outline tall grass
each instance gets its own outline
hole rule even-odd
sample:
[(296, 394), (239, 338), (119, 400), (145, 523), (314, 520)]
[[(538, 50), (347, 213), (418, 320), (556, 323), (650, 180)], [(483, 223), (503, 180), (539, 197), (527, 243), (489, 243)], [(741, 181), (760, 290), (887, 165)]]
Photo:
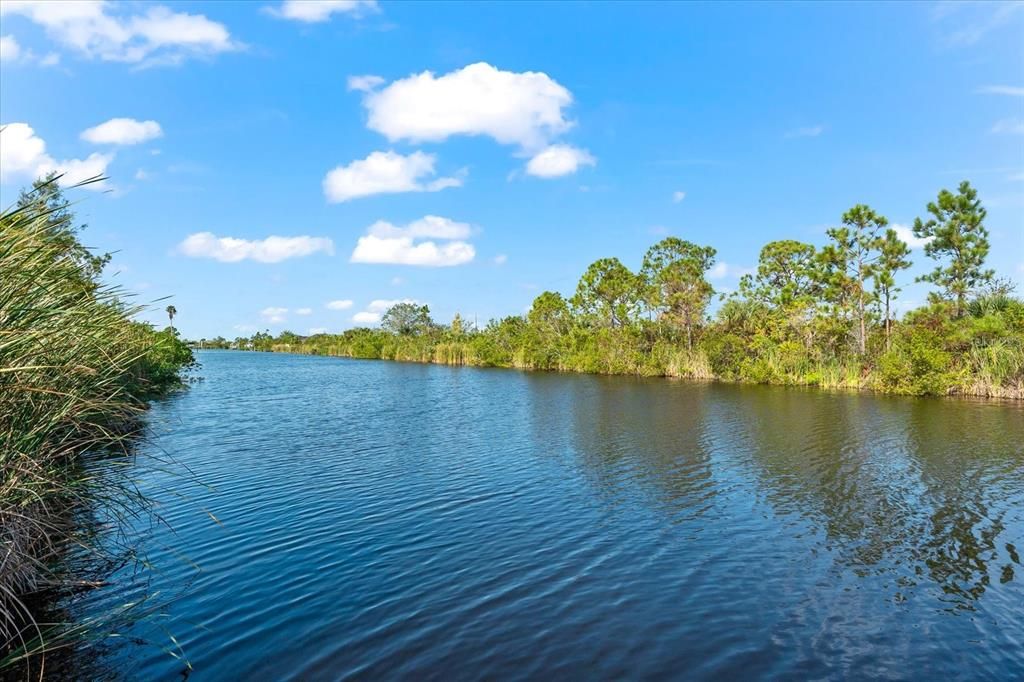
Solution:
[(0, 495), (0, 666), (59, 645), (60, 637), (35, 623), (29, 601), (41, 592), (88, 588), (90, 584), (68, 567), (68, 556), (104, 551), (93, 544), (79, 520), (99, 503), (113, 516), (136, 513), (141, 500), (125, 478), (95, 477), (84, 465), (88, 457), (126, 453), (145, 400), (178, 382), (178, 368), (191, 362), (191, 355), (172, 332), (159, 333), (130, 319), (139, 309), (123, 304), (123, 291), (95, 282), (68, 252), (66, 238), (70, 231), (43, 202), (2, 211), (0, 219)]

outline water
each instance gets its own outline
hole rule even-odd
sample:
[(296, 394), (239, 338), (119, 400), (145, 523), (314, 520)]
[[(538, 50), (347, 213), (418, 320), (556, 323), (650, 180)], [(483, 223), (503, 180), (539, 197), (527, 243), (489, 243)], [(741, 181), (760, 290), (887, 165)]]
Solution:
[[(204, 352), (203, 383), (153, 409), (154, 451), (168, 451), (199, 480), (150, 472), (144, 485), (158, 494), (167, 523), (148, 532), (145, 545), (158, 567), (148, 588), (175, 598), (162, 616), (135, 626), (130, 635), (173, 649), (167, 634), (174, 635), (193, 666), (191, 680), (571, 678), (938, 678), (1011, 679), (1024, 673), (1024, 409), (1010, 404), (903, 398), (625, 378), (535, 373), (239, 352)], [(173, 679), (184, 666), (157, 646), (128, 642), (104, 652), (99, 667), (129, 679)], [(85, 615), (132, 597), (134, 583), (126, 573), (78, 607)]]

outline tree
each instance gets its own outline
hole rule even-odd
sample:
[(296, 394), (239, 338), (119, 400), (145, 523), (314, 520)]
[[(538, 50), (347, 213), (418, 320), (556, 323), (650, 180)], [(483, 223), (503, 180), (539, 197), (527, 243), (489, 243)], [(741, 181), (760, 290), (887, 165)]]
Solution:
[(381, 320), (381, 327), (386, 330), (399, 335), (413, 335), (429, 331), (434, 324), (429, 314), (429, 309), (427, 305), (418, 305), (412, 302), (401, 302), (394, 305), (386, 311)]
[(16, 205), (16, 210), (32, 210), (45, 214), (48, 228), (46, 233), (49, 240), (60, 247), (60, 252), (70, 259), (81, 273), (79, 282), (86, 291), (94, 291), (104, 266), (110, 261), (110, 254), (98, 254), (80, 243), (77, 234), (85, 229), (86, 225), (74, 225), (74, 215), (58, 183), (59, 175), (54, 172), (33, 182), (32, 190), (21, 190)]
[[(926, 221), (916, 217), (912, 230), (917, 238), (932, 239), (924, 246), (925, 254), (940, 262), (932, 272), (918, 278), (918, 280), (933, 283), (944, 289), (945, 298), (954, 300), (954, 310), (957, 317), (963, 315), (967, 295), (978, 286), (990, 280), (995, 272), (982, 268), (989, 250), (988, 232), (982, 224), (987, 214), (977, 197), (977, 192), (968, 181), (963, 181), (959, 186), (957, 195), (944, 189), (939, 193), (937, 202), (930, 202), (926, 208), (932, 217)], [(941, 261), (945, 258), (950, 260), (945, 266)]]
[(169, 325), (173, 331), (173, 320), (177, 313), (176, 307), (172, 305), (168, 305), (165, 310), (169, 318)]
[(458, 337), (462, 336), (465, 332), (464, 324), (460, 314), (456, 313), (451, 323), (450, 330), (452, 335)]
[(891, 347), (891, 302), (901, 290), (896, 284), (895, 277), (899, 271), (909, 268), (912, 264), (908, 257), (911, 251), (907, 244), (900, 239), (894, 230), (890, 229), (886, 232), (879, 245), (880, 254), (876, 266), (874, 281), (876, 293), (880, 299), (884, 301), (884, 318), (886, 349)]
[(836, 303), (840, 311), (847, 309), (852, 310), (858, 322), (858, 344), (861, 355), (866, 354), (867, 328), (867, 306), (871, 295), (866, 286), (866, 281), (875, 276), (875, 264), (880, 256), (881, 238), (880, 233), (888, 224), (888, 220), (866, 205), (857, 204), (842, 215), (843, 226), (828, 229), (827, 234), (833, 241), (821, 251), (820, 259), (824, 268), (824, 281), (827, 296)]
[(529, 324), (546, 336), (558, 336), (566, 333), (571, 325), (571, 314), (567, 302), (560, 293), (546, 291), (535, 298), (526, 318)]
[(703, 319), (704, 313), (715, 291), (704, 275), (714, 263), (716, 252), (712, 247), (702, 247), (675, 237), (669, 237), (650, 247), (644, 258), (641, 272), (645, 285), (645, 292), (648, 305), (651, 309), (662, 311), (662, 319), (685, 329), (688, 349), (692, 349), (693, 329)]
[(742, 278), (740, 286), (744, 293), (771, 305), (785, 308), (795, 304), (805, 304), (817, 293), (818, 285), (816, 280), (815, 261), (816, 251), (814, 246), (793, 240), (780, 240), (768, 243), (761, 249), (757, 271), (754, 277), (747, 275)]
[(576, 293), (572, 300), (573, 305), (585, 314), (593, 315), (612, 328), (629, 324), (639, 312), (641, 297), (640, 279), (616, 258), (603, 258), (590, 265), (579, 282)]

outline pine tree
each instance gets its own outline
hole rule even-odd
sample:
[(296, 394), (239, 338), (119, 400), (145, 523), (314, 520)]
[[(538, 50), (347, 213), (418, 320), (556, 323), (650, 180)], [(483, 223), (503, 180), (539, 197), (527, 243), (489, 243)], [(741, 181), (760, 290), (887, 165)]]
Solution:
[[(937, 202), (928, 203), (927, 210), (933, 216), (928, 220), (916, 219), (912, 230), (917, 238), (930, 238), (924, 249), (927, 255), (939, 262), (935, 270), (917, 279), (938, 285), (943, 289), (945, 298), (954, 300), (954, 310), (957, 317), (961, 316), (965, 309), (967, 295), (978, 286), (991, 280), (995, 272), (982, 268), (989, 250), (988, 232), (982, 224), (987, 214), (977, 197), (977, 192), (967, 180), (960, 184), (957, 195), (945, 189), (939, 193)], [(941, 263), (948, 258), (948, 264)]]
[(912, 263), (907, 257), (910, 253), (910, 248), (898, 236), (894, 230), (889, 229), (880, 243), (880, 255), (877, 262), (874, 280), (876, 293), (884, 303), (884, 310), (886, 349), (890, 349), (891, 329), (891, 302), (901, 290), (896, 284), (896, 275), (899, 271), (910, 267)]

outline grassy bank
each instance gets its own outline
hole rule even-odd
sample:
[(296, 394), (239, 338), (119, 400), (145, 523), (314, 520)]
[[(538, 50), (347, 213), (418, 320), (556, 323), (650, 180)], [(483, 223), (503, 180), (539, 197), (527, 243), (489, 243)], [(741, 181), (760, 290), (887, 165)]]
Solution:
[(137, 512), (137, 502), (127, 478), (95, 477), (87, 466), (89, 458), (124, 456), (128, 451), (140, 416), (149, 400), (181, 385), (180, 370), (193, 364), (192, 353), (171, 329), (160, 331), (131, 319), (139, 309), (125, 303), (124, 291), (101, 284), (99, 277), (106, 258), (94, 255), (79, 243), (71, 214), (53, 179), (23, 195), (18, 205), (0, 214), (0, 390), (0, 643), (0, 665), (10, 665), (23, 656), (58, 644), (60, 630), (40, 628), (29, 605), (38, 594), (86, 588), (89, 583), (66, 563), (68, 555), (103, 551), (91, 543), (89, 529), (81, 527), (80, 519), (98, 504), (124, 507), (111, 515)]

